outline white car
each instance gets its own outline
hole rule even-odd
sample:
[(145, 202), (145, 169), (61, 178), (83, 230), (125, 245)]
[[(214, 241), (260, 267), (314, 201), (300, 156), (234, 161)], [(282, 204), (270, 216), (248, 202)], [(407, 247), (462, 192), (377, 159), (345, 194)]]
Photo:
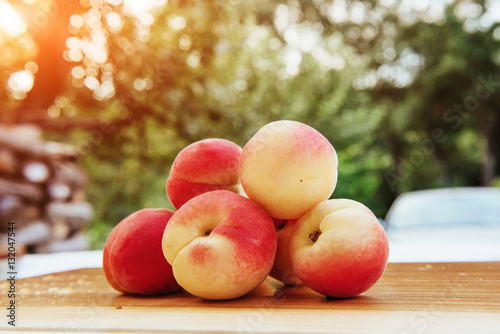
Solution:
[(415, 262), (500, 261), (500, 188), (486, 187), (468, 187), (464, 188), (444, 188), (411, 192), (400, 195), (392, 205), (383, 223), (385, 227), (390, 244), (390, 253), (389, 262)]

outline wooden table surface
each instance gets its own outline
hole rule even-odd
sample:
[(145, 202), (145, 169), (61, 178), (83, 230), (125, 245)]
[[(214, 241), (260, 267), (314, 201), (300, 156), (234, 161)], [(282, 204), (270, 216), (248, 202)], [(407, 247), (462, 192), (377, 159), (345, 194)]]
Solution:
[[(255, 332), (276, 333), (280, 332), (299, 333), (500, 333), (500, 262), (480, 262), (476, 263), (390, 263), (382, 278), (370, 290), (355, 298), (339, 300), (325, 298), (306, 287), (288, 288), (270, 278), (249, 294), (239, 299), (227, 301), (205, 301), (183, 292), (159, 297), (140, 297), (120, 294), (109, 287), (105, 279), (102, 269), (84, 269), (18, 280), (16, 284), (16, 327), (8, 326), (6, 315), (1, 315), (0, 331), (16, 333), (161, 333), (187, 332), (220, 333)], [(6, 300), (9, 282), (1, 282), (2, 298)]]

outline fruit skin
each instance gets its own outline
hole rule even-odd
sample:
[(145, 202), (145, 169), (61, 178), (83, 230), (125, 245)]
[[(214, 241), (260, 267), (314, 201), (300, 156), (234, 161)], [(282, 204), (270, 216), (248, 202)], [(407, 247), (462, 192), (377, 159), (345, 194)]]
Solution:
[(239, 298), (265, 281), (273, 265), (276, 251), (276, 234), (272, 220), (262, 208), (247, 198), (227, 190), (217, 190), (202, 194), (185, 203), (172, 217), (164, 232), (162, 244), (165, 257), (172, 266), (174, 275), (178, 283), (188, 292), (200, 298), (218, 300)]
[(239, 161), (242, 148), (233, 142), (219, 138), (208, 138), (193, 143), (185, 147), (176, 157), (172, 165), (166, 184), (166, 192), (169, 199), (173, 206), (178, 209), (185, 203), (192, 198), (205, 192), (222, 189), (240, 193), (240, 180)]
[(296, 219), (288, 220), (273, 219), (277, 234), (277, 249), (275, 261), (272, 269), (269, 275), (288, 286), (297, 286), (302, 285), (302, 282), (294, 272), (290, 256), (290, 237), (293, 227), (297, 220)]
[(241, 182), (246, 195), (264, 208), (273, 218), (286, 219), (295, 219), (300, 217), (317, 204), (329, 198), (335, 189), (338, 175), (338, 159), (335, 149), (323, 135), (313, 128), (301, 122), (285, 120), (268, 123), (262, 127), (247, 143), (243, 148), (240, 159), (241, 177)]
[(181, 290), (174, 277), (170, 265), (165, 259), (162, 252), (161, 242), (164, 229), (174, 212), (167, 209), (154, 209), (148, 208), (140, 210), (129, 215), (116, 225), (107, 238), (103, 252), (103, 269), (108, 283), (116, 290), (120, 292), (144, 295), (165, 294)]
[[(385, 270), (389, 255), (389, 245), (385, 232), (375, 216), (367, 207), (360, 203), (349, 199), (335, 199), (322, 202), (298, 220), (291, 234), (290, 246), (291, 258), (294, 271), (306, 285), (317, 292), (327, 296), (341, 298), (353, 297), (364, 292), (374, 285), (382, 275)], [(321, 233), (314, 243), (314, 235), (316, 231)]]

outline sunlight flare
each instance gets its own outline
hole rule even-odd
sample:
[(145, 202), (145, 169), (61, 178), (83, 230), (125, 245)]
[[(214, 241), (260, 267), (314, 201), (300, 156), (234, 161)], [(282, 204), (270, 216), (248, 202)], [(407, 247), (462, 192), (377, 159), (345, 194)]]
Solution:
[(8, 2), (4, 0), (0, 0), (0, 29), (4, 31), (8, 34), (12, 36), (18, 36), (22, 34), (26, 30), (27, 26), (19, 14)]

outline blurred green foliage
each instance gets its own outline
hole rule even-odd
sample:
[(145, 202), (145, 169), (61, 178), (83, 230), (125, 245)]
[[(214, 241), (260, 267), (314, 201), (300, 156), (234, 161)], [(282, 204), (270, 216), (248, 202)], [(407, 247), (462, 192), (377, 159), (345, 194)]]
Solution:
[[(170, 207), (164, 188), (170, 165), (178, 152), (189, 143), (208, 137), (227, 138), (242, 146), (265, 123), (280, 119), (293, 119), (312, 125), (330, 140), (339, 155), (339, 181), (333, 197), (347, 197), (363, 202), (382, 218), (399, 193), (411, 190), (450, 186), (498, 185), (500, 149), (500, 93), (500, 26), (489, 13), (498, 1), (455, 1), (442, 4), (387, 1), (262, 1), (191, 1), (172, 0), (147, 14), (133, 15), (120, 5), (104, 5), (98, 1), (86, 7), (83, 26), (69, 29), (79, 40), (90, 42), (100, 34), (106, 37), (105, 60), (93, 58), (92, 52), (84, 52), (84, 58), (71, 60), (73, 68), (83, 69), (85, 75), (70, 75), (67, 89), (62, 95), (72, 102), (60, 107), (61, 117), (77, 121), (92, 119), (107, 123), (52, 136), (84, 147), (83, 165), (90, 175), (89, 198), (97, 212), (89, 231), (95, 248), (100, 248), (111, 228), (130, 213), (144, 207)], [(120, 15), (120, 28), (109, 23), (109, 12)], [(89, 77), (97, 79), (98, 85), (91, 85)]]

